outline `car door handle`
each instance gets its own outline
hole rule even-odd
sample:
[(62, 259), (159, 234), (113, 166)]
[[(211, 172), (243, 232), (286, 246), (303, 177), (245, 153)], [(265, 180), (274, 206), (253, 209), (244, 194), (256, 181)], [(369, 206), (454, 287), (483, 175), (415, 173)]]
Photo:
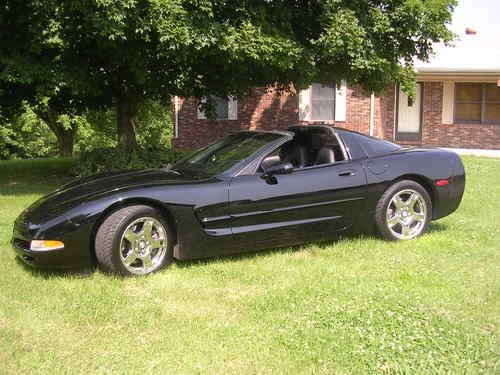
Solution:
[(340, 176), (345, 177), (349, 176), (353, 176), (357, 174), (357, 171), (355, 170), (344, 170), (346, 171), (342, 171), (337, 174)]

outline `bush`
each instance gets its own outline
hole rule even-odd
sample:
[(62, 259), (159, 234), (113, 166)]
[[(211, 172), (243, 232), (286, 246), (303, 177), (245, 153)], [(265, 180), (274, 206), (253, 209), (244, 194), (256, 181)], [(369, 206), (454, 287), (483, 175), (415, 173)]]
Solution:
[(132, 169), (156, 168), (165, 166), (173, 160), (172, 155), (169, 150), (161, 149), (138, 149), (131, 153), (126, 153), (118, 148), (102, 148), (82, 152), (73, 171), (77, 176), (87, 176), (103, 172)]
[(48, 157), (57, 155), (57, 141), (55, 136), (43, 121), (39, 120), (33, 111), (27, 106), (22, 113), (9, 120), (0, 117), (0, 159), (8, 160), (13, 159), (22, 159)]
[(113, 120), (111, 111), (103, 111), (99, 112), (95, 111), (89, 111), (83, 116), (78, 117), (77, 130), (75, 137), (74, 153), (77, 155), (94, 150), (113, 148), (117, 146), (116, 137), (116, 125)]
[[(168, 106), (156, 101), (148, 101), (141, 107), (136, 120), (136, 135), (138, 146), (144, 149), (161, 149), (169, 151), (173, 125), (170, 112)], [(116, 122), (116, 111), (112, 109), (104, 111), (89, 111), (84, 118), (80, 118), (78, 125), (78, 130), (75, 142), (75, 153), (78, 154), (88, 152), (95, 149), (110, 148), (117, 147)]]
[(136, 123), (138, 149), (130, 154), (123, 152), (119, 147), (116, 140), (116, 115), (114, 111), (89, 112), (79, 125), (75, 147), (75, 151), (79, 156), (74, 171), (77, 175), (86, 176), (102, 172), (131, 169), (155, 168), (167, 164), (174, 159), (170, 149), (170, 143), (172, 132), (171, 117), (167, 107), (156, 101), (147, 101), (139, 112)]
[[(57, 155), (57, 140), (54, 134), (43, 121), (39, 119), (27, 104), (21, 114), (10, 119), (0, 118), (0, 159), (20, 159), (49, 157)], [(84, 160), (89, 161), (89, 155), (94, 152), (100, 152), (105, 148), (108, 152), (117, 147), (116, 123), (116, 114), (114, 109), (99, 111), (87, 111), (84, 116), (62, 115), (57, 120), (63, 124), (75, 126), (77, 130), (75, 135), (74, 150), (75, 155), (83, 155)], [(157, 101), (146, 101), (138, 113), (136, 124), (137, 140), (139, 147), (146, 151), (138, 151), (136, 155), (132, 155), (130, 159), (139, 160), (165, 159), (163, 154), (169, 154), (172, 131), (172, 121), (168, 105)], [(112, 162), (100, 162), (94, 164), (102, 166), (112, 164)], [(159, 157), (152, 157), (156, 153)], [(119, 154), (118, 150), (112, 153)]]
[(116, 115), (114, 111), (90, 112), (78, 126), (77, 141), (75, 145), (75, 151), (79, 156), (74, 171), (78, 176), (86, 176), (102, 172), (131, 169), (156, 168), (174, 161), (170, 146), (172, 131), (171, 117), (167, 107), (158, 102), (148, 100), (139, 112), (136, 125), (138, 149), (131, 154), (123, 152), (116, 143)]

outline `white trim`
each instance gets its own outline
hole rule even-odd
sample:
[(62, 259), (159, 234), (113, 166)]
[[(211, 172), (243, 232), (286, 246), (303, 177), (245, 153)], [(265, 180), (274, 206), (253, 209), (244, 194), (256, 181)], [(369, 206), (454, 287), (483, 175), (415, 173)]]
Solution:
[(202, 103), (206, 103), (206, 97), (202, 97), (200, 100), (200, 104), (197, 107), (197, 119), (207, 119), (206, 115), (204, 111), (201, 111), (200, 106)]
[(397, 84), (394, 84), (394, 94), (393, 113), (393, 143), (396, 139), (396, 127), (398, 112), (397, 103), (399, 102), (397, 101), (399, 94), (399, 88)]
[(238, 101), (232, 96), (228, 96), (228, 120), (237, 120), (238, 116), (237, 111), (238, 113)]
[(179, 114), (180, 100), (178, 96), (174, 96), (173, 102), (174, 108), (174, 138), (178, 138), (179, 136)]
[(310, 99), (310, 86), (306, 89), (300, 90), (299, 93), (299, 109), (298, 113), (299, 117), (299, 121), (310, 121), (311, 110)]
[(347, 102), (347, 86), (345, 80), (341, 80), (340, 84), (335, 87), (335, 100), (334, 104), (335, 108), (334, 115), (334, 120), (337, 122), (346, 122)]
[(444, 81), (443, 84), (442, 110), (442, 124), (453, 124), (454, 120), (454, 99), (455, 83), (452, 81)]
[(370, 136), (374, 136), (375, 130), (375, 96), (373, 92), (372, 92), (370, 96), (370, 109), (369, 128), (369, 134)]
[(471, 82), (496, 82), (500, 77), (500, 72), (487, 74), (485, 73), (462, 73), (452, 72), (446, 73), (423, 73), (417, 74), (417, 81), (430, 81), (434, 82), (439, 81)]
[(478, 69), (472, 68), (468, 69), (462, 68), (458, 68), (445, 67), (441, 68), (415, 68), (417, 74), (451, 74), (482, 75), (500, 75), (500, 70), (495, 68), (489, 69)]

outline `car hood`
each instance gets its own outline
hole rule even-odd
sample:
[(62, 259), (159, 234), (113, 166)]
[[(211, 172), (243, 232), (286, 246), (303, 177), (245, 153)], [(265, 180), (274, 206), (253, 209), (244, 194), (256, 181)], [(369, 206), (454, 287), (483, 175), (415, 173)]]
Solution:
[(192, 182), (201, 180), (199, 176), (179, 174), (173, 171), (161, 169), (148, 169), (146, 170), (137, 170), (108, 173), (80, 179), (71, 182), (46, 195), (31, 205), (24, 213), (25, 215), (32, 214), (36, 212), (41, 213), (45, 216), (54, 217), (59, 211), (62, 212), (69, 207), (73, 207), (94, 197), (103, 194), (141, 187), (160, 185), (180, 184)]

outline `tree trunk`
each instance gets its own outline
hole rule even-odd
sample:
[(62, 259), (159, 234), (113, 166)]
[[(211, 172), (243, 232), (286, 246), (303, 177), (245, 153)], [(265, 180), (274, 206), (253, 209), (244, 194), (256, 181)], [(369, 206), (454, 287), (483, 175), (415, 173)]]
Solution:
[(71, 131), (63, 131), (56, 135), (58, 143), (58, 145), (59, 155), (65, 157), (72, 156), (73, 154), (74, 138), (74, 134), (73, 130), (69, 130)]
[(136, 149), (137, 145), (135, 127), (135, 122), (138, 110), (137, 108), (137, 104), (127, 98), (120, 98), (117, 103), (117, 127), (118, 141), (122, 148), (125, 152), (129, 153)]
[(37, 111), (37, 115), (43, 120), (52, 131), (55, 135), (57, 139), (58, 149), (59, 155), (64, 157), (73, 156), (74, 138), (76, 129), (72, 127), (67, 129), (62, 126), (58, 121), (59, 114), (48, 108), (49, 109), (41, 110)]

